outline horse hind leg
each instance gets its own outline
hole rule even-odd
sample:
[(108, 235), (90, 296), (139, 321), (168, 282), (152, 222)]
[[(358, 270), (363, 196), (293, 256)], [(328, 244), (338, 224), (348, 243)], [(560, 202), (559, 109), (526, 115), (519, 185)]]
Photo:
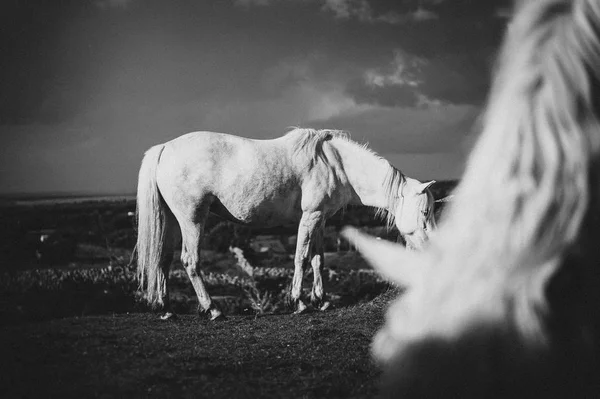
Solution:
[(169, 293), (169, 278), (170, 268), (172, 261), (174, 257), (174, 250), (170, 248), (165, 250), (161, 257), (160, 263), (160, 267), (162, 271), (164, 278), (163, 285), (164, 283), (164, 288), (162, 298), (163, 307), (164, 313), (161, 317), (162, 320), (166, 320), (171, 319), (175, 317), (171, 304)]
[[(207, 291), (200, 272), (200, 243), (203, 233), (204, 224), (202, 219), (201, 223), (191, 223), (182, 224), (181, 228), (182, 234), (182, 247), (181, 260), (195, 291), (198, 299), (200, 308), (205, 312), (209, 313), (211, 321), (224, 318), (223, 314), (213, 301)], [(208, 207), (205, 213), (208, 214)]]
[(162, 299), (164, 313), (161, 317), (162, 320), (168, 320), (176, 317), (171, 305), (169, 290), (169, 277), (171, 265), (174, 258), (175, 249), (180, 238), (179, 227), (177, 221), (171, 212), (167, 208), (166, 217), (166, 227), (165, 235), (169, 238), (165, 241), (159, 265), (160, 268), (164, 277), (164, 289)]

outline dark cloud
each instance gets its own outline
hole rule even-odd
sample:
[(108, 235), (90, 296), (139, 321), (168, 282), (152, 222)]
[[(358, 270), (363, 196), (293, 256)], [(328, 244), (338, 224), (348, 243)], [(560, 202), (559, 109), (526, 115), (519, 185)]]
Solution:
[(332, 13), (335, 18), (342, 19), (355, 19), (361, 22), (372, 23), (384, 23), (395, 24), (403, 22), (403, 18), (399, 15), (392, 11), (384, 12), (386, 13), (375, 14), (370, 4), (367, 0), (324, 0), (323, 10)]
[(365, 70), (361, 76), (348, 82), (346, 92), (360, 103), (375, 104), (385, 106), (424, 106), (423, 99), (445, 103), (481, 105), (486, 97), (489, 87), (489, 65), (471, 54), (443, 54), (430, 58), (417, 57), (405, 52), (395, 51), (392, 60), (384, 67), (369, 69)]
[(317, 127), (335, 126), (337, 128), (347, 130), (356, 141), (368, 141), (371, 147), (381, 153), (407, 153), (430, 154), (459, 151), (471, 144), (469, 138), (473, 135), (480, 109), (476, 107), (467, 105), (448, 105), (428, 109), (406, 108), (408, 107), (384, 108), (378, 107), (368, 108), (358, 112), (344, 113), (319, 121), (312, 122), (312, 126)]
[(273, 0), (234, 0), (233, 3), (238, 6), (243, 6), (247, 7), (254, 6), (266, 6), (271, 4), (275, 1)]
[[(18, 2), (4, 28), (6, 55), (0, 69), (0, 124), (33, 122), (58, 123), (110, 101), (109, 97), (128, 98), (136, 105), (152, 102), (158, 106), (175, 102), (189, 103), (191, 99), (233, 93), (238, 98), (273, 95), (273, 87), (262, 87), (264, 71), (287, 58), (303, 59), (313, 54), (326, 54), (320, 58), (314, 57), (312, 80), (334, 80), (348, 84), (348, 91), (357, 101), (388, 105), (415, 104), (420, 95), (449, 102), (478, 103), (487, 89), (489, 65), (485, 63), (493, 54), (496, 44), (486, 19), (494, 18), (495, 7), (477, 5), (463, 1), (371, 1), (361, 0), (269, 2), (265, 1), (237, 1), (246, 4), (278, 4), (276, 8), (264, 7), (234, 10), (224, 2), (214, 5), (198, 2), (174, 1), (168, 4), (159, 1), (91, 0), (87, 2), (62, 2), (51, 7), (45, 2)], [(392, 62), (395, 49), (402, 49), (409, 57), (428, 60), (428, 67), (414, 72), (424, 84), (419, 90), (393, 83), (375, 87), (366, 82), (360, 87), (366, 70), (384, 68)], [(426, 14), (424, 9), (440, 18), (418, 17), (427, 24), (392, 25), (353, 24), (352, 14), (368, 11), (372, 18), (390, 15)], [(348, 21), (332, 24), (323, 7), (335, 3), (340, 14), (347, 9)], [(93, 13), (100, 6), (104, 8), (127, 9), (127, 13)], [(291, 79), (280, 84), (295, 84)]]
[[(396, 25), (410, 23), (416, 23), (438, 19), (439, 15), (430, 8), (443, 3), (443, 0), (435, 0), (415, 1), (411, 0), (399, 1), (364, 0), (299, 0), (293, 1), (287, 0), (287, 4), (312, 3), (320, 6), (321, 10), (339, 20), (355, 20), (363, 23), (374, 24), (378, 23)], [(234, 0), (234, 4), (238, 6), (249, 7), (262, 7), (275, 5), (280, 6), (286, 3), (286, 1), (280, 0)]]
[(482, 104), (485, 99), (489, 89), (490, 75), (490, 67), (477, 58), (467, 54), (448, 55), (431, 58), (429, 62), (422, 67), (422, 76), (426, 77), (418, 87), (419, 92), (431, 99), (437, 99), (445, 102), (463, 104)]
[(111, 191), (133, 189), (141, 155), (150, 146), (189, 131), (205, 129), (229, 132), (251, 137), (267, 138), (282, 134), (288, 126), (316, 124), (360, 132), (380, 150), (432, 154), (452, 150), (462, 128), (457, 124), (467, 104), (479, 104), (487, 91), (489, 66), (505, 20), (497, 17), (496, 2), (456, 0), (388, 1), (379, 0), (338, 2), (338, 8), (326, 7), (326, 0), (239, 0), (235, 1), (147, 0), (62, 0), (58, 2), (33, 0), (1, 2), (0, 8), (0, 88), (0, 134), (6, 144), (0, 151), (0, 170), (3, 174), (0, 190), (13, 191), (105, 189)]
[[(321, 11), (337, 20), (346, 21), (356, 21), (369, 24), (386, 24), (393, 25), (416, 24), (439, 19), (446, 8), (461, 8), (461, 12), (483, 8), (471, 1), (455, 0), (233, 0), (234, 5), (248, 8), (253, 7), (267, 8), (265, 6), (292, 7), (309, 5), (319, 7)], [(498, 3), (505, 6), (509, 0), (492, 0), (487, 2), (488, 9), (492, 5)]]
[(374, 104), (386, 107), (412, 107), (418, 104), (419, 98), (417, 91), (412, 87), (405, 85), (393, 85), (393, 84), (377, 86), (367, 84), (364, 79), (357, 79), (348, 83), (346, 87), (346, 92), (359, 103), (366, 104)]
[(0, 63), (0, 123), (23, 123), (40, 108), (43, 102), (41, 94), (47, 91), (51, 85), (52, 75), (52, 51), (56, 46), (56, 36), (62, 15), (49, 4), (38, 4), (26, 2), (8, 1), (0, 4), (0, 48), (2, 48), (2, 59)]
[[(506, 1), (473, 2), (458, 0), (423, 2), (419, 5), (409, 1), (397, 3), (395, 11), (398, 15), (407, 14), (411, 8), (416, 6), (418, 11), (425, 4), (432, 13), (431, 18), (425, 16), (421, 24), (414, 21), (389, 28), (391, 36), (395, 37), (394, 48), (388, 48), (387, 56), (374, 58), (378, 63), (364, 71), (362, 77), (353, 79), (348, 86), (348, 91), (358, 102), (388, 106), (401, 105), (421, 105), (434, 102), (482, 105), (487, 94), (495, 54), (505, 28), (506, 21), (498, 16), (498, 10), (505, 9)], [(389, 13), (389, 2), (382, 8)]]
[(103, 9), (124, 9), (130, 6), (135, 0), (94, 0), (94, 3), (98, 8)]
[(347, 87), (347, 93), (353, 97), (357, 102), (362, 103), (374, 104), (391, 107), (396, 106), (408, 107), (418, 105), (420, 96), (418, 88), (422, 82), (420, 77), (421, 73), (421, 67), (426, 61), (410, 55), (400, 50), (396, 50), (392, 60), (385, 66), (365, 70), (360, 78), (350, 81)]

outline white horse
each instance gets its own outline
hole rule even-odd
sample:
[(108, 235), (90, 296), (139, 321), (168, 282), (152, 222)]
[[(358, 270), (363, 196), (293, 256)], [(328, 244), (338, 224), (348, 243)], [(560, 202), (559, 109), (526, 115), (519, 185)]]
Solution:
[(325, 220), (347, 204), (361, 204), (377, 208), (386, 216), (389, 224), (395, 223), (400, 233), (411, 246), (421, 247), (434, 227), (433, 198), (428, 188), (433, 182), (423, 183), (405, 176), (380, 156), (353, 141), (344, 132), (329, 130), (295, 129), (282, 137), (270, 140), (255, 140), (211, 132), (197, 132), (188, 134), (149, 149), (143, 159), (139, 175), (137, 199), (138, 235), (137, 246), (139, 279), (150, 303), (164, 305), (169, 316), (167, 277), (176, 243), (177, 231), (181, 232), (182, 242), (181, 259), (196, 292), (200, 306), (215, 319), (222, 314), (212, 301), (204, 286), (200, 271), (200, 243), (207, 214), (212, 212), (231, 221), (248, 225), (266, 227), (299, 223), (294, 274), (290, 297), (291, 304), (300, 313), (307, 307), (301, 299), (303, 273), (310, 261), (314, 275), (311, 297), (312, 304), (318, 308), (326, 307), (321, 273), (324, 265), (323, 246), (323, 231)]
[(447, 214), (424, 252), (410, 252), (349, 230), (344, 233), (381, 272), (408, 289), (388, 310), (386, 323), (373, 340), (373, 355), (385, 365), (386, 396), (412, 398), (430, 397), (491, 398), (536, 397), (600, 397), (600, 164), (600, 0), (521, 0), (504, 42), (481, 134)]

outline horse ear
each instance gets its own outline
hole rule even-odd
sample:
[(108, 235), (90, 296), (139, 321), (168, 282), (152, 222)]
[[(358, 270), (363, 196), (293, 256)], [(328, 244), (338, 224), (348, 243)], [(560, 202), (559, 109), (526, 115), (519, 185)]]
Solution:
[(433, 180), (428, 182), (422, 183), (420, 184), (417, 189), (417, 193), (423, 193), (425, 190), (436, 182), (437, 181)]
[(365, 259), (382, 275), (404, 286), (410, 286), (419, 280), (423, 272), (423, 268), (417, 268), (417, 264), (418, 256), (417, 252), (409, 251), (399, 244), (392, 243), (386, 240), (376, 239), (369, 235), (363, 233), (357, 229), (352, 227), (345, 227), (340, 234), (357, 248)]
[(454, 196), (455, 195), (449, 195), (440, 199), (435, 200), (436, 203), (440, 203), (451, 202), (453, 200)]

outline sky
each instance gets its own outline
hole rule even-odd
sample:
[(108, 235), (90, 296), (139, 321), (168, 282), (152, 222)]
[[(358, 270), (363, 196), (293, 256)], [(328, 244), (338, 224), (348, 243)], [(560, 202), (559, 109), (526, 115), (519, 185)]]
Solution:
[(191, 131), (210, 130), (263, 139), (281, 136), (293, 126), (347, 130), (355, 141), (365, 142), (407, 175), (424, 180), (460, 178), (469, 149), (478, 133), (475, 123), (484, 105), (496, 54), (507, 22), (507, 0), (12, 0), (2, 0), (0, 7), (0, 176), (0, 193), (69, 193), (124, 194), (135, 192), (140, 161), (146, 149)]

